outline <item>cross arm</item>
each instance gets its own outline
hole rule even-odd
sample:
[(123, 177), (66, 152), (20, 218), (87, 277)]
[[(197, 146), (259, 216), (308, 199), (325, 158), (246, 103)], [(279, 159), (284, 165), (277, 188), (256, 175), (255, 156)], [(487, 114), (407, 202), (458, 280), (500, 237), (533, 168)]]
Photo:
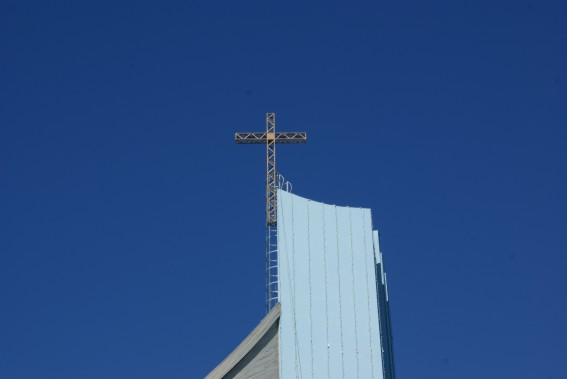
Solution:
[(279, 144), (296, 144), (305, 143), (307, 140), (307, 136), (305, 132), (286, 132), (270, 133), (262, 132), (258, 133), (248, 132), (243, 133), (235, 133), (235, 144), (265, 144), (269, 140)]

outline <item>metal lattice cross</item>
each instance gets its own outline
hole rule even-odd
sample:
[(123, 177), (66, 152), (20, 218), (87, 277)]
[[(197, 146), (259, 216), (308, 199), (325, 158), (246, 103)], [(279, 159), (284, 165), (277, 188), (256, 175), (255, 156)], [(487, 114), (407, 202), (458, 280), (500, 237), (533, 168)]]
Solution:
[(240, 144), (266, 144), (266, 217), (267, 221), (266, 234), (266, 309), (268, 313), (279, 301), (278, 288), (278, 264), (277, 229), (277, 182), (276, 159), (276, 144), (297, 144), (306, 142), (307, 137), (305, 132), (290, 132), (276, 133), (275, 128), (275, 113), (266, 113), (266, 133), (235, 133), (235, 143)]
[(276, 157), (276, 144), (297, 144), (306, 142), (307, 136), (305, 132), (280, 132), (276, 133), (275, 128), (275, 113), (266, 113), (266, 133), (235, 133), (235, 143), (240, 144), (266, 144), (266, 216), (268, 225), (276, 225), (277, 219), (277, 200), (276, 196), (277, 184)]

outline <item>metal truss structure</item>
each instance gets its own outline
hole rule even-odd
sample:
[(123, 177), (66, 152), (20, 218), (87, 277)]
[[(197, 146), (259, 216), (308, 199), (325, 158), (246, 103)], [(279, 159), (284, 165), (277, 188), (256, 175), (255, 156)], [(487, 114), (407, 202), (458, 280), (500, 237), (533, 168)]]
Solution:
[[(235, 143), (240, 144), (265, 144), (268, 137), (268, 133), (235, 133)], [(281, 132), (283, 133), (278, 133), (273, 137), (276, 141), (276, 143), (291, 144), (305, 143), (306, 139), (306, 132)]]
[(278, 174), (276, 168), (276, 144), (298, 144), (307, 142), (307, 136), (305, 132), (276, 132), (275, 113), (266, 113), (266, 132), (253, 132), (235, 133), (235, 143), (240, 144), (266, 144), (266, 150), (266, 233), (266, 307), (268, 312), (277, 304), (278, 298), (277, 249), (277, 235), (276, 231), (277, 219), (277, 200)]

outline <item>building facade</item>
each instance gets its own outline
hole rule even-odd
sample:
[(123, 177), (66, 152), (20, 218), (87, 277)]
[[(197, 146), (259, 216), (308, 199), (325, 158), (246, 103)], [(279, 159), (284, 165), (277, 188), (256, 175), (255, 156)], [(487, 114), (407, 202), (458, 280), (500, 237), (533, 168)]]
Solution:
[(373, 230), (370, 209), (333, 206), (306, 199), (279, 189), (277, 194), (278, 288), (278, 303), (252, 333), (209, 375), (206, 379), (235, 378), (326, 378), (362, 378), (391, 379), (395, 378), (391, 325), (386, 277), (377, 231)]

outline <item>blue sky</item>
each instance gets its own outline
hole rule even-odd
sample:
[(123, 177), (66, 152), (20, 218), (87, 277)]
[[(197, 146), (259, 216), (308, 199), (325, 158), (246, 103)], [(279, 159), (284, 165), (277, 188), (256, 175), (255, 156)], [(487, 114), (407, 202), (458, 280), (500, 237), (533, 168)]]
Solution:
[(375, 227), (379, 229), (388, 274), (398, 379), (567, 378), (566, 318), (567, 136), (567, 5), (560, 1), (374, 1), (346, 2), (206, 1), (175, 2), (119, 1), (43, 2), (5, 0), (0, 6), (0, 378), (201, 378), (225, 357), (264, 315), (264, 147), (233, 145), (234, 131), (263, 130), (265, 112), (275, 112), (279, 131), (307, 131), (307, 145), (278, 147), (278, 167), (301, 196), (328, 203), (372, 208)]

